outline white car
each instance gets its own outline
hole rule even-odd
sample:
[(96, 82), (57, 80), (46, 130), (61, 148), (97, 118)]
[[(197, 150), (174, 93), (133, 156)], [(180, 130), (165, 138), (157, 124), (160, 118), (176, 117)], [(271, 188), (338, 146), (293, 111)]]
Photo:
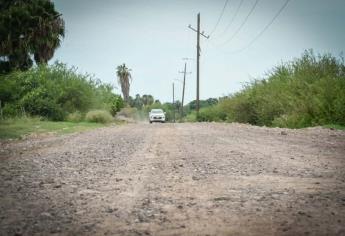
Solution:
[(166, 120), (165, 114), (167, 114), (161, 109), (152, 109), (149, 113), (149, 119), (150, 123), (155, 122), (160, 122), (164, 123)]

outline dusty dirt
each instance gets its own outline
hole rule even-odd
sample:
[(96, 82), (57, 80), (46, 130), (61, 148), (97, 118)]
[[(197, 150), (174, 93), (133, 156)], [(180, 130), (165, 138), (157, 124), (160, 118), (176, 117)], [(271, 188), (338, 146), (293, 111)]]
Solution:
[(319, 128), (298, 130), (272, 129), (236, 124), (133, 124), (101, 129), (65, 136), (40, 138), (0, 143), (0, 235), (207, 235), (345, 235), (345, 132)]

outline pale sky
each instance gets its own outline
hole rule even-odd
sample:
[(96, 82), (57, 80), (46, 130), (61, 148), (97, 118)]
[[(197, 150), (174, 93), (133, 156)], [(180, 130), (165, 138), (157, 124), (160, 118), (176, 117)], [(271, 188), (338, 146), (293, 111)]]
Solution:
[[(214, 28), (225, 4), (225, 0), (76, 0), (54, 0), (57, 10), (62, 13), (66, 26), (66, 36), (51, 62), (58, 60), (72, 66), (78, 67), (79, 71), (93, 74), (104, 82), (118, 86), (115, 74), (117, 66), (124, 63), (132, 70), (133, 80), (130, 91), (131, 96), (149, 94), (164, 102), (172, 101), (172, 83), (175, 82), (177, 99), (181, 100), (182, 84), (173, 79), (182, 79), (181, 71), (184, 65), (183, 57), (196, 58), (196, 33), (187, 28), (189, 24), (196, 28), (197, 12), (201, 13), (201, 28), (208, 35)], [(246, 50), (233, 53), (249, 44), (271, 20), (283, 5), (286, 0), (260, 0), (240, 31), (238, 29), (250, 11), (256, 0), (244, 0), (232, 24), (225, 31), (242, 0), (229, 0), (220, 23), (209, 39), (201, 38), (201, 56), (200, 95), (201, 99), (223, 96), (241, 90), (242, 84), (254, 78), (261, 78), (277, 64), (300, 56), (304, 50), (312, 48), (316, 52), (338, 55), (345, 49), (345, 0), (291, 0), (281, 14), (261, 37)], [(190, 59), (186, 68), (193, 73), (187, 76), (186, 91), (186, 102), (194, 100), (196, 92), (196, 62)], [(120, 88), (115, 91), (120, 94)], [(229, 38), (234, 38), (226, 43)]]

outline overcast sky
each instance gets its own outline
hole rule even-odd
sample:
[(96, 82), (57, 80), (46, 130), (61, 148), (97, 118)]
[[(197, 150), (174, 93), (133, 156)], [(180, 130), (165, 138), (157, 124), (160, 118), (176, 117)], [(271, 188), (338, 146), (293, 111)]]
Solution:
[[(213, 31), (224, 6), (226, 0), (62, 0), (54, 0), (57, 10), (62, 13), (66, 26), (66, 36), (51, 62), (57, 60), (78, 67), (79, 71), (93, 74), (103, 81), (117, 86), (115, 72), (118, 65), (125, 63), (132, 70), (133, 80), (129, 94), (152, 94), (155, 98), (165, 102), (172, 100), (172, 82), (176, 79), (183, 79), (179, 71), (184, 67), (183, 57), (196, 58), (196, 33), (187, 28), (189, 24), (196, 28), (197, 13), (201, 12), (201, 28), (207, 34)], [(238, 30), (253, 6), (256, 0), (244, 0), (235, 19), (234, 16), (241, 0), (229, 0), (220, 23), (209, 39), (201, 38), (201, 98), (220, 97), (240, 90), (243, 83), (255, 78), (262, 78), (273, 66), (300, 56), (305, 49), (313, 48), (315, 52), (329, 52), (337, 56), (345, 49), (345, 0), (291, 0), (284, 10), (267, 31), (246, 50), (237, 52), (247, 46), (264, 28), (284, 4), (286, 0), (260, 0), (248, 20), (238, 32)], [(186, 91), (187, 102), (195, 99), (196, 89), (196, 61), (187, 61), (187, 70), (193, 73), (187, 76)], [(179, 82), (175, 81), (177, 96), (181, 96), (182, 86)], [(232, 24), (227, 27), (233, 18)], [(115, 90), (120, 94), (120, 89)]]

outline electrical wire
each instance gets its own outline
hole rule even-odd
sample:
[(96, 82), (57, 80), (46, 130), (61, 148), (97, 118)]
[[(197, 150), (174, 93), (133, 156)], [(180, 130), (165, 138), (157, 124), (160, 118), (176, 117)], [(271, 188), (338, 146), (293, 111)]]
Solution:
[(211, 36), (216, 30), (223, 16), (227, 5), (229, 1), (230, 0), (226, 0), (220, 15), (218, 19), (216, 24), (213, 29), (210, 33), (209, 36)]
[(256, 7), (258, 4), (259, 0), (256, 0), (251, 9), (245, 18), (242, 23), (232, 35), (228, 40), (221, 44), (222, 45), (224, 45), (228, 43), (234, 39), (244, 26), (247, 22), (249, 18), (254, 11)]
[(240, 3), (237, 8), (234, 15), (233, 16), (223, 32), (222, 31), (222, 35), (227, 32), (230, 27), (233, 23), (238, 14), (241, 7), (244, 1), (245, 0), (241, 0)]
[(291, 0), (286, 0), (285, 2), (279, 10), (275, 15), (269, 22), (256, 36), (251, 42), (244, 47), (240, 49), (233, 52), (231, 53), (238, 53), (243, 51), (247, 49), (253, 45), (267, 30), (274, 22), (279, 16), (287, 6), (288, 4)]

